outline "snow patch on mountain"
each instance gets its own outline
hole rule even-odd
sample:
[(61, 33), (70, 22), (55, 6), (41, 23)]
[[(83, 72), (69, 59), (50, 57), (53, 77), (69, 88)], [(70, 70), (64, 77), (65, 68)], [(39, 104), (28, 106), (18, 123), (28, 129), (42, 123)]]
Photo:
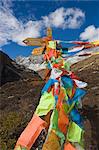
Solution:
[(43, 59), (43, 55), (37, 56), (36, 56), (31, 55), (27, 57), (19, 56), (15, 59), (15, 60), (17, 64), (22, 65), (27, 68), (31, 70), (32, 70), (36, 71), (41, 70), (46, 68), (46, 64)]
[[(46, 69), (46, 62), (44, 62), (44, 58), (43, 60), (44, 55), (35, 56), (31, 55), (27, 57), (19, 56), (17, 57), (15, 61), (16, 61), (17, 64), (22, 65), (26, 68), (30, 69), (31, 70), (38, 71), (44, 69)], [(82, 56), (80, 57), (78, 56), (86, 53), (94, 53), (99, 52), (99, 47), (93, 47), (95, 48), (85, 49), (73, 56), (68, 57), (69, 56), (65, 55), (66, 57), (64, 59), (70, 63), (71, 64), (73, 64), (83, 60), (91, 56), (92, 55), (86, 56)]]

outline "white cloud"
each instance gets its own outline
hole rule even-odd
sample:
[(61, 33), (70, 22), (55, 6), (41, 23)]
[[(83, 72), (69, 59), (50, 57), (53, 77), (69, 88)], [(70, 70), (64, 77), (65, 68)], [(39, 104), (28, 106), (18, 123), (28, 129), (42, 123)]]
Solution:
[(21, 28), (17, 31), (19, 32), (14, 33), (12, 37), (12, 40), (20, 45), (24, 45), (24, 43), (22, 42), (25, 38), (32, 37), (39, 37), (40, 35), (40, 33), (42, 25), (40, 24), (42, 24), (41, 21), (30, 21), (25, 24), (21, 25)]
[(58, 9), (57, 9), (53, 12), (51, 13), (47, 16), (42, 17), (43, 20), (46, 26), (58, 27), (61, 28), (65, 29), (66, 28), (70, 28), (72, 29), (79, 28), (82, 24), (85, 18), (85, 13), (81, 10), (77, 8), (70, 8), (66, 9), (62, 7)]
[(85, 18), (85, 14), (79, 9), (75, 8), (70, 8), (66, 9), (62, 7), (58, 9), (57, 9), (53, 12), (51, 12), (48, 16), (44, 16), (40, 18), (42, 19), (40, 20), (35, 21), (31, 20), (26, 23), (24, 23), (16, 18), (13, 13), (13, 12), (12, 8), (11, 10), (12, 4), (10, 0), (3, 0), (0, 5), (1, 5), (0, 10), (0, 45), (2, 46), (6, 44), (8, 44), (9, 41), (11, 41), (15, 42), (20, 45), (24, 45), (23, 40), (28, 37), (37, 37), (41, 36), (41, 30), (49, 26), (59, 28), (64, 28), (62, 29), (69, 28), (76, 28), (80, 27), (83, 22), (84, 18)]
[(46, 26), (50, 26), (59, 27), (63, 27), (64, 21), (64, 8), (60, 8), (51, 13), (47, 16), (42, 17), (44, 22)]
[(82, 40), (86, 40), (90, 41), (99, 40), (99, 27), (97, 28), (93, 25), (88, 26), (86, 29), (85, 27), (84, 33), (83, 31), (80, 35), (80, 39)]
[(6, 44), (8, 41), (9, 40), (13, 39), (12, 38), (12, 36), (16, 30), (17, 31), (19, 28), (20, 24), (16, 18), (10, 13), (12, 12), (10, 12), (6, 9), (2, 10), (0, 12), (0, 21), (1, 19), (0, 28), (0, 38), (1, 36), (0, 40), (1, 39), (0, 43), (2, 44)]
[(40, 21), (33, 21), (31, 20), (29, 21), (25, 24), (24, 24), (20, 21), (13, 15), (13, 11), (10, 9), (9, 8), (10, 6), (8, 4), (6, 5), (3, 4), (1, 7), (0, 12), (0, 21), (1, 19), (0, 24), (0, 45), (2, 46), (6, 44), (10, 41), (12, 41), (18, 43), (20, 45), (24, 45), (24, 46), (26, 45), (22, 42), (25, 38), (30, 37), (36, 37), (40, 36), (40, 32), (42, 27), (42, 22)]

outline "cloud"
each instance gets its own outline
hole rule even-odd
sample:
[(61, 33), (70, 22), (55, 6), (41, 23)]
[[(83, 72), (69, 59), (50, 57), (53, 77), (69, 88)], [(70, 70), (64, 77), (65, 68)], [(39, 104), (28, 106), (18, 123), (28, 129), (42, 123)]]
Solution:
[(85, 14), (80, 9), (76, 8), (70, 8), (66, 9), (62, 7), (58, 9), (57, 9), (53, 12), (52, 12), (47, 16), (42, 16), (40, 20), (34, 20), (36, 21), (31, 20), (26, 22), (28, 23), (23, 23), (22, 20), (18, 20), (15, 16), (12, 9), (13, 5), (10, 0), (2, 0), (0, 3), (0, 39), (0, 45), (2, 46), (6, 44), (7, 44), (12, 41), (15, 42), (20, 45), (25, 46), (23, 42), (22, 42), (25, 38), (30, 37), (37, 37), (41, 36), (42, 30), (43, 29), (49, 26), (57, 28), (61, 28), (63, 29), (70, 28), (72, 29), (79, 28), (83, 22), (84, 18), (85, 18)]
[(42, 17), (43, 20), (46, 26), (50, 26), (59, 27), (63, 27), (64, 21), (64, 8), (60, 8), (51, 13), (47, 16)]
[(15, 34), (13, 33), (19, 29), (20, 24), (16, 18), (12, 15), (10, 11), (7, 10), (9, 9), (2, 9), (0, 12), (0, 21), (1, 19), (0, 28), (0, 38), (1, 36), (0, 40), (1, 38), (0, 42), (1, 46), (3, 44), (9, 43), (7, 42), (12, 39), (12, 35)]
[(36, 37), (40, 36), (40, 32), (42, 27), (42, 22), (40, 21), (33, 21), (31, 20), (24, 24), (15, 17), (13, 13), (12, 9), (10, 9), (10, 2), (8, 6), (8, 4), (6, 5), (2, 4), (1, 6), (0, 13), (0, 21), (1, 19), (0, 28), (0, 45), (2, 46), (9, 43), (9, 41), (11, 41), (15, 42), (20, 45), (24, 45), (24, 46), (26, 45), (22, 42), (25, 38), (30, 37)]
[(97, 28), (93, 25), (88, 26), (86, 29), (85, 27), (84, 33), (83, 31), (80, 35), (80, 39), (82, 40), (86, 40), (90, 41), (99, 40), (99, 28)]
[(51, 13), (47, 16), (42, 17), (43, 21), (46, 26), (50, 26), (54, 27), (63, 28), (63, 29), (68, 28), (74, 29), (79, 28), (82, 24), (85, 18), (85, 13), (81, 10), (77, 8), (68, 8), (66, 9), (62, 7), (58, 9), (57, 9), (53, 12)]
[(25, 24), (21, 25), (19, 31), (18, 29), (19, 32), (14, 33), (12, 37), (12, 41), (13, 41), (19, 44), (20, 45), (24, 45), (24, 43), (22, 42), (25, 38), (32, 37), (39, 37), (40, 36), (40, 32), (42, 27), (42, 22), (40, 21), (30, 21)]

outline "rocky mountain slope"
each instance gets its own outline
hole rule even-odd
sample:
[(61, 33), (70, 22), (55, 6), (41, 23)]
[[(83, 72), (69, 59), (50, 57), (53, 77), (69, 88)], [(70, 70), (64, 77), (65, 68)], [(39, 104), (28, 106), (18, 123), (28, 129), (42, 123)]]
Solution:
[(85, 136), (86, 150), (98, 150), (99, 148), (99, 55), (95, 55), (78, 63), (73, 65), (72, 68), (76, 74), (80, 77), (81, 80), (87, 82), (88, 84), (87, 88), (86, 86), (87, 93), (84, 98), (83, 101), (83, 115), (86, 119), (84, 123), (85, 125)]
[(0, 71), (1, 77), (0, 82), (1, 80), (0, 95), (0, 138), (1, 136), (0, 143), (0, 150), (13, 150), (14, 147), (17, 139), (30, 120), (36, 107), (38, 104), (40, 96), (40, 92), (43, 86), (44, 86), (44, 82), (36, 72), (28, 70), (23, 67), (18, 65), (5, 54), (2, 52), (0, 52)]
[[(40, 92), (43, 86), (44, 86), (44, 82), (39, 76), (37, 73), (24, 69), (24, 67), (18, 65), (7, 56), (7, 55), (3, 54), (3, 60), (0, 62), (3, 64), (1, 70), (1, 79), (2, 85), (0, 89), (0, 113), (1, 117), (0, 122), (1, 128), (0, 126), (1, 144), (1, 150), (13, 150), (15, 144), (19, 136), (26, 126), (30, 120), (38, 104), (40, 96)], [(85, 119), (85, 138), (86, 150), (98, 150), (99, 142), (98, 144), (99, 130), (99, 55), (95, 55), (78, 63), (73, 65), (72, 66), (72, 70), (80, 77), (82, 81), (88, 82), (88, 86), (86, 87), (87, 93), (83, 100), (83, 109), (82, 113)], [(18, 78), (13, 78), (15, 72), (15, 76), (19, 75)], [(37, 146), (37, 142), (36, 140), (36, 144)], [(31, 149), (35, 149), (34, 147)]]

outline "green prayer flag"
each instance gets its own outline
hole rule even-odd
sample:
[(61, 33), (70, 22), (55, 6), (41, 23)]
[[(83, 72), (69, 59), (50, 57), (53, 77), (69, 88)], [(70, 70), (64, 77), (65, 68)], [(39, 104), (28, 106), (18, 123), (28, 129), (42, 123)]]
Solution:
[(54, 111), (52, 122), (52, 129), (57, 130), (58, 130), (58, 112), (56, 108)]
[(71, 142), (76, 142), (80, 143), (82, 134), (82, 129), (74, 122), (70, 122), (70, 123), (67, 134), (67, 140)]
[(39, 105), (38, 105), (36, 110), (35, 113), (36, 114), (39, 116), (42, 116), (47, 114), (50, 110), (54, 108), (55, 104), (55, 99), (53, 95), (52, 96), (52, 92), (48, 93), (49, 92), (43, 92), (45, 93), (41, 96), (40, 100)]

